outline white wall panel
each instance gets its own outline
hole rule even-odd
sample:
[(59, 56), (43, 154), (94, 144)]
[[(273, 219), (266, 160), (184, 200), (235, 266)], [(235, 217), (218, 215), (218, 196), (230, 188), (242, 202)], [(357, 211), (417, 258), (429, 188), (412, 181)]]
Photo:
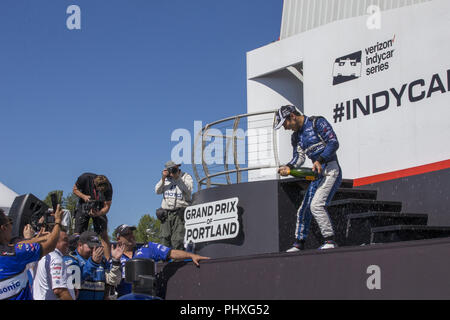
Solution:
[(406, 6), (432, 1), (433, 0), (284, 0), (280, 40), (329, 23), (338, 20), (346, 19), (359, 16), (367, 15), (367, 7), (372, 4), (379, 6), (382, 11), (384, 11)]

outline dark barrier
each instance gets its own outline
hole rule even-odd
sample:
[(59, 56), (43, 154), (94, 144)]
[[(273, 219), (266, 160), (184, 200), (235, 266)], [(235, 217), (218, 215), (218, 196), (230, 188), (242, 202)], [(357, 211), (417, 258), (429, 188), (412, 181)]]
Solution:
[(9, 211), (9, 216), (14, 220), (12, 234), (14, 238), (23, 236), (23, 230), (26, 224), (30, 224), (33, 217), (39, 217), (43, 215), (48, 210), (48, 206), (42, 201), (32, 194), (27, 194), (16, 197)]
[(201, 262), (200, 269), (190, 262), (159, 264), (159, 295), (168, 299), (200, 299), (204, 300), (215, 299), (245, 299), (256, 300), (265, 299), (269, 300), (276, 299), (450, 299), (450, 238), (425, 240), (332, 249), (323, 251), (308, 250), (303, 253), (281, 253), (209, 260)]

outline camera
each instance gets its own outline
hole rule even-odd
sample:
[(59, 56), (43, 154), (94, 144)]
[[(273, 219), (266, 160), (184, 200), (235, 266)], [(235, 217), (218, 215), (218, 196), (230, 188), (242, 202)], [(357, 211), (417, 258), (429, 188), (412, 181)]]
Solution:
[(54, 224), (55, 222), (55, 218), (51, 214), (53, 211), (50, 209), (46, 209), (42, 211), (37, 211), (33, 212), (30, 218), (30, 224), (35, 232), (38, 232), (43, 228), (48, 231)]
[(91, 200), (86, 203), (83, 204), (83, 210), (86, 212), (90, 212), (91, 210), (95, 212), (95, 211), (99, 211), (103, 208), (104, 204), (104, 201), (100, 200)]
[(56, 193), (53, 193), (49, 196), (51, 197), (52, 209), (46, 207), (42, 207), (38, 210), (33, 211), (30, 218), (30, 224), (35, 232), (39, 232), (41, 228), (43, 228), (48, 231), (55, 223), (55, 217), (51, 214), (55, 212), (58, 204), (58, 198)]
[(175, 174), (179, 172), (179, 168), (175, 166), (173, 167), (167, 168), (167, 170), (169, 173), (170, 174)]
[(84, 211), (88, 213), (92, 210), (93, 212), (98, 211), (99, 211), (104, 207), (105, 199), (103, 192), (98, 192), (98, 199), (94, 200), (89, 200), (89, 201), (82, 204), (82, 207)]

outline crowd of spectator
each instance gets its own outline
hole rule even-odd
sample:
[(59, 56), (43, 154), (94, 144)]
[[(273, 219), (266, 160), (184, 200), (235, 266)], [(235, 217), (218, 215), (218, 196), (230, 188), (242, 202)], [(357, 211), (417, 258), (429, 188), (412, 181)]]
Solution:
[[(67, 218), (67, 212), (58, 205), (52, 214), (54, 221), (37, 232), (28, 224), (24, 227), (22, 239), (12, 239), (12, 221), (0, 208), (0, 300), (114, 300), (131, 292), (132, 288), (131, 284), (125, 281), (125, 265), (128, 260), (136, 258), (152, 259), (156, 262), (161, 261), (192, 259), (193, 263), (198, 266), (200, 261), (208, 258), (182, 250), (178, 241), (176, 248), (152, 242), (137, 245), (134, 233), (136, 227), (123, 224), (114, 229), (112, 243), (107, 235), (108, 221), (106, 216), (111, 206), (113, 193), (112, 186), (107, 177), (90, 173), (85, 173), (77, 179), (72, 191), (79, 199), (74, 215), (75, 226), (73, 234), (69, 234)], [(174, 211), (178, 218), (188, 202), (179, 201), (190, 198), (192, 187), (185, 187), (186, 176), (178, 169), (179, 165), (169, 163), (163, 173), (163, 177), (156, 192), (161, 193), (167, 192), (168, 199), (170, 190), (183, 206), (173, 205), (165, 208), (170, 216)], [(93, 220), (94, 231), (88, 230), (89, 219)], [(167, 172), (168, 167), (176, 167), (171, 173)], [(177, 241), (183, 235), (176, 233)], [(184, 193), (181, 198), (176, 192)], [(164, 200), (163, 204), (171, 202)]]

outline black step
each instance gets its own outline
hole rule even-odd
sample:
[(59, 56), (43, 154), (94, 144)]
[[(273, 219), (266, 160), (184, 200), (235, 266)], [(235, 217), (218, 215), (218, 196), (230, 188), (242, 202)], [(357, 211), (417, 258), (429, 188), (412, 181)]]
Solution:
[(377, 196), (377, 191), (375, 190), (367, 190), (348, 188), (339, 188), (336, 192), (333, 198), (333, 201), (347, 199), (363, 199), (376, 200)]
[(373, 211), (396, 212), (400, 212), (402, 207), (402, 203), (397, 201), (384, 201), (365, 199), (344, 199), (342, 200), (331, 201), (329, 208), (328, 206), (330, 212), (336, 212), (347, 215), (347, 214), (368, 212)]
[(351, 179), (343, 179), (340, 186), (342, 188), (353, 188), (353, 180)]
[(425, 226), (427, 224), (428, 216), (427, 214), (404, 213), (394, 212), (385, 212), (369, 211), (371, 212), (366, 212), (347, 215), (346, 238), (345, 245), (354, 245), (369, 244), (371, 240), (371, 229), (379, 227), (395, 225), (421, 225)]
[(389, 226), (373, 228), (371, 230), (371, 244), (416, 240), (430, 239), (435, 238), (450, 237), (450, 227), (431, 226), (415, 225), (396, 225), (392, 226)]
[(400, 212), (402, 206), (401, 202), (386, 201), (382, 201), (366, 199), (344, 199), (331, 202), (327, 209), (332, 222), (335, 233), (335, 237), (339, 244), (345, 244), (346, 242), (347, 216), (350, 214), (374, 211), (391, 212)]

